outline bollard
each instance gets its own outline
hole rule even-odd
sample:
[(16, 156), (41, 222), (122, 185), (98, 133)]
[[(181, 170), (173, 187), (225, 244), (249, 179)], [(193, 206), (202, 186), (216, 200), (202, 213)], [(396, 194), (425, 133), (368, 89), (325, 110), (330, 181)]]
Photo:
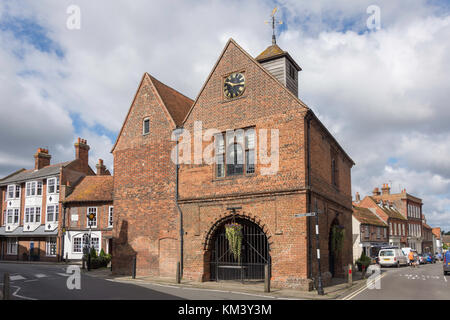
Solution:
[(132, 278), (135, 279), (136, 277), (136, 256), (133, 256), (132, 263)]
[(4, 275), (3, 288), (3, 300), (10, 300), (10, 278), (9, 273), (5, 273)]
[(181, 283), (181, 267), (180, 262), (177, 262), (176, 275), (176, 283), (179, 283), (177, 284)]
[(366, 269), (364, 265), (362, 265), (362, 279), (365, 279), (366, 273)]
[(352, 286), (352, 264), (349, 264), (348, 269), (348, 285), (351, 286)]
[(68, 262), (68, 253), (66, 253), (65, 263), (67, 264)]
[(87, 271), (90, 271), (91, 267), (91, 256), (90, 251), (88, 255), (87, 266)]
[(264, 275), (265, 279), (264, 284), (264, 292), (270, 292), (270, 281), (269, 266), (267, 263), (264, 267)]
[(85, 263), (85, 258), (83, 255), (82, 260), (82, 269), (84, 270), (86, 268)]

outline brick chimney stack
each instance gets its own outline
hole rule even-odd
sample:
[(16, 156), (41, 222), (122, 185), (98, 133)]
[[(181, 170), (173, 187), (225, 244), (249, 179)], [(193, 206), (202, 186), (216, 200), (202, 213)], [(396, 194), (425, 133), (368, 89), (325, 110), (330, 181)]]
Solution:
[(373, 190), (373, 196), (377, 196), (380, 195), (380, 192), (378, 187), (375, 187)]
[(84, 139), (78, 138), (77, 142), (74, 144), (75, 148), (75, 158), (81, 160), (81, 164), (84, 171), (87, 174), (89, 170), (89, 151), (90, 147), (87, 145), (87, 141)]
[(388, 184), (383, 184), (382, 190), (382, 194), (385, 195), (389, 195), (390, 193), (390, 188)]
[(103, 175), (109, 175), (109, 171), (107, 170), (105, 164), (104, 166), (103, 161), (104, 160), (100, 159), (98, 160), (98, 164), (96, 164), (97, 174), (98, 176)]
[(38, 148), (36, 154), (34, 154), (35, 162), (35, 170), (38, 170), (49, 165), (50, 165), (51, 154), (50, 156), (48, 153), (48, 149), (40, 148)]
[(360, 196), (359, 192), (356, 192), (355, 197), (355, 202), (360, 202)]

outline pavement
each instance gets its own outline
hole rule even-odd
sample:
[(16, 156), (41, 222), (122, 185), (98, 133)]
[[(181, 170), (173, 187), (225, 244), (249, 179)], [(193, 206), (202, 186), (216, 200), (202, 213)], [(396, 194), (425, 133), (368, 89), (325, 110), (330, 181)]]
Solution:
[[(233, 281), (224, 281), (216, 282), (212, 281), (206, 282), (199, 282), (183, 279), (179, 285), (172, 278), (165, 278), (145, 276), (141, 276), (134, 279), (130, 276), (122, 276), (112, 275), (110, 269), (103, 268), (89, 271), (82, 271), (91, 276), (106, 279), (117, 282), (126, 283), (132, 283), (175, 295), (179, 295), (182, 290), (188, 290), (192, 293), (194, 291), (217, 292), (232, 294), (237, 294), (268, 299), (291, 299), (324, 300), (337, 299), (348, 294), (353, 291), (358, 289), (366, 284), (366, 279), (363, 279), (361, 272), (353, 272), (353, 283), (351, 287), (347, 282), (348, 279), (334, 278), (330, 286), (325, 287), (323, 296), (318, 295), (316, 290), (310, 292), (291, 289), (287, 289), (271, 288), (271, 293), (264, 292), (264, 283), (242, 285), (241, 283)], [(187, 295), (180, 295), (185, 298), (195, 300), (196, 295), (191, 294)]]

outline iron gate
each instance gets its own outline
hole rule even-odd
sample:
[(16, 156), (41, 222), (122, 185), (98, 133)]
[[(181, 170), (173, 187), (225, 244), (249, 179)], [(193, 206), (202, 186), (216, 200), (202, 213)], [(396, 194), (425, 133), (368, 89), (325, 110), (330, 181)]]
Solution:
[(235, 222), (241, 224), (243, 227), (242, 231), (243, 235), (241, 255), (240, 261), (235, 259), (229, 247), (228, 241), (225, 234), (225, 223), (217, 230), (213, 239), (210, 267), (211, 277), (210, 279), (215, 281), (222, 280), (257, 281), (264, 281), (264, 266), (269, 263), (269, 273), (270, 271), (270, 258), (268, 241), (266, 236), (259, 226), (247, 220), (236, 218)]

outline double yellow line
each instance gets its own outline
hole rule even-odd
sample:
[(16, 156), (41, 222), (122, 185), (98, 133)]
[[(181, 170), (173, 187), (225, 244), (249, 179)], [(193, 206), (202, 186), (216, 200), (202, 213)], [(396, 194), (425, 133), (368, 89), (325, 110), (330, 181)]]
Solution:
[[(341, 300), (350, 300), (364, 291), (368, 289), (368, 283), (367, 281), (369, 281), (374, 284), (378, 281), (382, 281), (380, 280), (388, 273), (384, 273), (374, 278), (376, 279), (372, 280), (367, 279), (366, 283), (366, 284), (362, 286), (362, 287), (346, 296), (340, 299)], [(374, 290), (378, 290), (376, 289), (371, 289)]]

